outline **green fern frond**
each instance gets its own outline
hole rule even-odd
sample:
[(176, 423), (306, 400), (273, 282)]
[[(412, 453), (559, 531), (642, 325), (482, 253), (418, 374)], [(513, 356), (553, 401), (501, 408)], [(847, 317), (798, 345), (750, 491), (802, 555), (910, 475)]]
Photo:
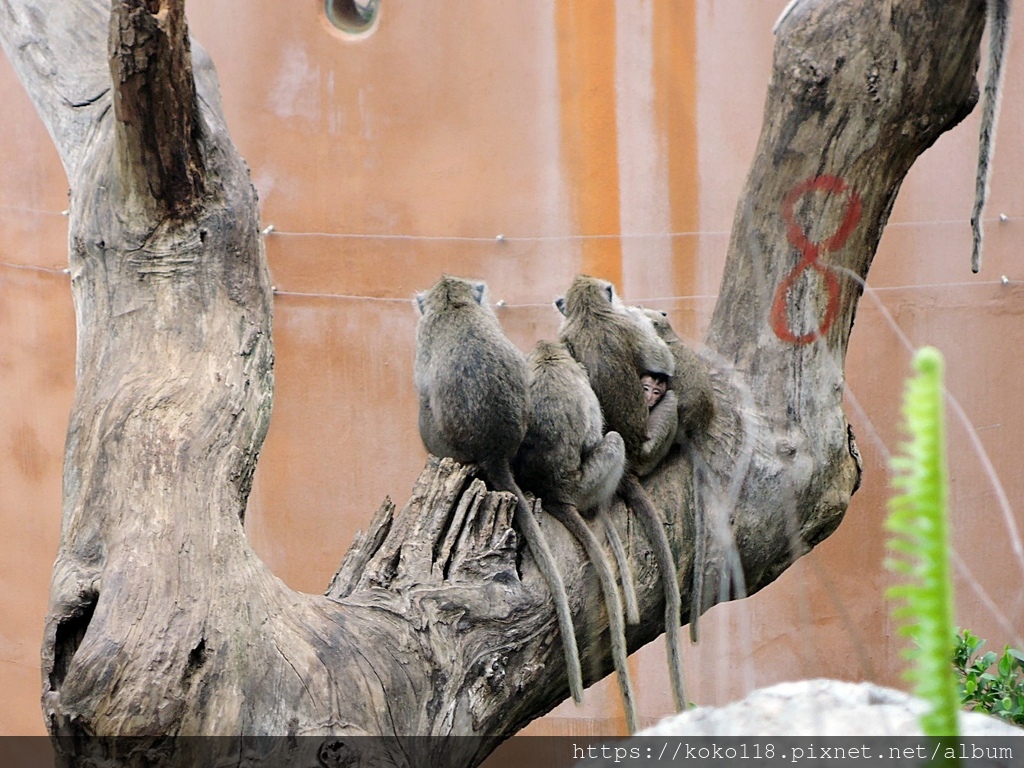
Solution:
[(914, 646), (903, 653), (912, 663), (904, 676), (914, 684), (914, 692), (933, 706), (922, 719), (922, 728), (928, 737), (957, 736), (958, 701), (951, 664), (953, 629), (952, 583), (949, 569), (947, 503), (948, 475), (945, 452), (943, 393), (943, 358), (935, 348), (923, 348), (914, 357), (914, 367), (917, 373), (907, 381), (903, 410), (909, 440), (902, 447), (902, 454), (892, 460), (893, 477), (891, 484), (896, 494), (890, 501), (886, 528), (889, 532), (887, 568), (904, 577), (906, 581), (887, 590), (887, 597), (899, 603), (892, 614), (902, 622), (898, 633), (914, 638)]

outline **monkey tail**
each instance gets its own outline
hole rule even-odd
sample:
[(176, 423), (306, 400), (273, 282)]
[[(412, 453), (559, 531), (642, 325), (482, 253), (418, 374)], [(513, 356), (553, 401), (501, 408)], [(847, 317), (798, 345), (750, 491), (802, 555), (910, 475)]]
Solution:
[(692, 462), (693, 474), (694, 553), (693, 564), (693, 575), (691, 591), (691, 605), (689, 615), (689, 633), (691, 642), (696, 643), (699, 638), (698, 624), (703, 608), (704, 582), (707, 559), (707, 541), (706, 537), (707, 525), (703, 491), (703, 475), (697, 469), (699, 458), (694, 458)]
[(613, 554), (620, 577), (624, 599), (627, 621), (631, 625), (639, 624), (640, 620), (636, 593), (632, 575), (625, 549), (607, 509), (601, 508), (596, 515), (601, 521), (605, 537)]
[(982, 215), (987, 197), (996, 127), (1008, 40), (1011, 0), (988, 0), (986, 13), (988, 20), (989, 42), (986, 80), (984, 88), (974, 206), (971, 221), (973, 238), (972, 271), (976, 274), (980, 269), (982, 233)]
[(598, 576), (604, 599), (609, 622), (609, 632), (614, 666), (616, 671), (628, 729), (631, 735), (638, 730), (638, 717), (627, 660), (628, 655), (623, 614), (623, 608), (615, 578), (608, 559), (597, 538), (574, 506), (557, 504), (547, 508), (550, 513), (558, 519), (583, 547)]
[(665, 596), (665, 627), (669, 672), (674, 700), (678, 711), (683, 711), (687, 705), (680, 651), (679, 628), (681, 617), (681, 597), (679, 589), (677, 568), (673, 557), (661, 514), (654, 508), (646, 492), (633, 473), (623, 476), (619, 491), (627, 505), (633, 510), (645, 525), (648, 538), (653, 547), (661, 574)]
[(582, 671), (574, 627), (566, 590), (542, 531), (522, 492), (514, 480), (506, 462), (504, 467), (484, 467), (494, 489), (512, 493), (517, 497), (515, 520), (551, 593), (555, 606), (560, 633), (562, 637), (570, 693), (576, 704), (583, 701)]

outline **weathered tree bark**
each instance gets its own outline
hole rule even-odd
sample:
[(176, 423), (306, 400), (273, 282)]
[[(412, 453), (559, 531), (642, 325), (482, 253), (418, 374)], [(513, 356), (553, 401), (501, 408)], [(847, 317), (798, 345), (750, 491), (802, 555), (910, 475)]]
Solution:
[[(48, 726), (66, 754), (129, 748), (96, 741), (95, 736), (234, 735), (230, 750), (257, 749), (244, 735), (396, 736), (395, 764), (476, 765), (502, 740), (568, 696), (561, 648), (546, 588), (511, 527), (512, 500), (486, 491), (468, 467), (431, 460), (402, 511), (387, 502), (349, 553), (324, 597), (293, 593), (268, 571), (246, 542), (241, 522), (272, 401), (271, 296), (251, 183), (223, 125), (213, 69), (201, 50), (189, 47), (182, 0), (113, 0), (111, 12), (98, 1), (0, 0), (0, 40), (51, 132), (66, 167), (72, 190), (69, 257), (78, 323), (77, 385), (66, 450), (63, 528), (43, 646), (43, 706)], [(674, 453), (646, 484), (675, 544), (685, 605), (696, 551), (706, 553), (701, 606), (757, 591), (837, 527), (860, 478), (856, 450), (841, 404), (844, 358), (857, 300), (899, 186), (914, 159), (973, 108), (985, 1), (807, 1), (796, 8), (779, 31), (760, 144), (736, 217), (721, 292), (707, 340), (720, 410), (708, 435), (690, 451)], [(564, 572), (590, 682), (610, 672), (611, 658), (598, 588), (574, 542), (548, 517), (542, 521)], [(629, 631), (632, 650), (663, 633), (660, 583), (641, 527), (620, 504), (612, 513), (634, 556), (643, 622)], [(415, 759), (400, 744), (410, 736), (474, 735), (479, 741), (437, 742)]]

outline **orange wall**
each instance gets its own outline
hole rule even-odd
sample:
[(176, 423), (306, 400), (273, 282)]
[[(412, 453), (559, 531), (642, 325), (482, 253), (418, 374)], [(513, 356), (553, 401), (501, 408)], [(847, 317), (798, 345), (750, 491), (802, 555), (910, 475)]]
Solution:
[[(322, 592), (352, 538), (387, 494), (402, 504), (426, 457), (418, 439), (411, 376), (415, 316), (410, 297), (445, 272), (486, 278), (508, 334), (524, 349), (557, 331), (558, 315), (549, 303), (581, 269), (615, 278), (628, 300), (666, 309), (691, 341), (701, 338), (714, 307), (733, 212), (756, 141), (770, 66), (772, 23), (785, 1), (543, 0), (420, 3), (383, 0), (378, 28), (362, 39), (347, 39), (324, 21), (318, 1), (224, 0), (190, 4), (191, 28), (218, 65), (229, 124), (259, 191), (274, 284), (277, 394), (271, 428), (254, 487), (246, 525), (259, 554), (294, 589)], [(66, 275), (66, 180), (45, 132), (5, 61), (0, 63), (0, 395), (0, 523), (7, 539), (0, 565), (0, 734), (40, 734), (38, 651), (59, 527), (62, 441), (73, 387), (74, 317)], [(1023, 265), (1014, 246), (1024, 202), (1017, 172), (1024, 145), (1024, 48), (1011, 52), (990, 210), (1010, 221), (989, 224), (984, 271), (969, 273), (969, 217), (976, 124), (974, 117), (927, 152), (905, 183), (871, 275), (877, 297), (913, 344), (936, 343), (948, 356), (950, 390), (963, 404), (1006, 489), (1018, 527), (1024, 482), (1019, 435), (1024, 429), (1020, 366)], [(868, 296), (861, 303), (848, 360), (849, 413), (865, 459), (865, 483), (838, 532), (757, 597), (713, 609), (704, 619), (702, 643), (684, 650), (692, 699), (718, 704), (773, 681), (821, 675), (898, 684), (898, 646), (884, 607), (881, 533), (886, 481), (884, 451), (898, 443), (896, 400), (909, 356)], [(1024, 643), (1024, 558), (1015, 552), (992, 485), (962, 428), (950, 418), (956, 552), (971, 574), (958, 576), (958, 619), (998, 646)], [(608, 679), (589, 691), (585, 707), (565, 704), (529, 728), (532, 733), (618, 733), (623, 728), (615, 686)], [(670, 707), (660, 640), (633, 656), (642, 717), (653, 721)]]

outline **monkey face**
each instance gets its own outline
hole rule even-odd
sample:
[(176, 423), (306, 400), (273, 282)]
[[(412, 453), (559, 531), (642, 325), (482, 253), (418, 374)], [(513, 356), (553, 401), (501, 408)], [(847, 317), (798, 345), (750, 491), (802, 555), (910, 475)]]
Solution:
[(646, 404), (648, 408), (652, 408), (659, 402), (666, 392), (667, 386), (664, 380), (660, 380), (650, 375), (645, 375), (641, 377), (641, 384), (644, 394)]

